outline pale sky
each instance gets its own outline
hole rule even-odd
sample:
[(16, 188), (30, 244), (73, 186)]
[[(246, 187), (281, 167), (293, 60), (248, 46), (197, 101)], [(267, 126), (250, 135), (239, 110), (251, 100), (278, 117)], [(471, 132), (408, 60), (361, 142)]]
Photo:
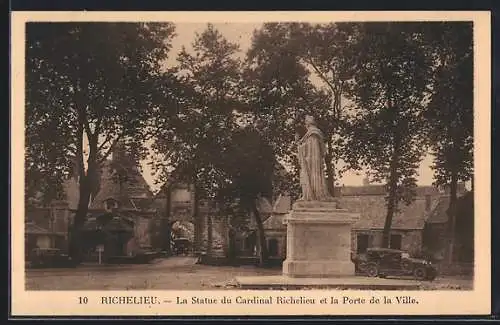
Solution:
[[(243, 57), (251, 44), (252, 35), (254, 30), (260, 28), (261, 24), (247, 23), (218, 23), (213, 25), (225, 38), (232, 42), (239, 43), (242, 57)], [(183, 45), (189, 50), (195, 38), (195, 33), (201, 33), (206, 29), (207, 23), (180, 23), (176, 25), (176, 32), (177, 36), (173, 39), (172, 46), (167, 63), (167, 65), (175, 65), (177, 54), (181, 49)], [(423, 160), (418, 171), (418, 185), (431, 185), (433, 181), (433, 174), (430, 165), (432, 161), (432, 157), (428, 156)], [(338, 181), (340, 185), (350, 185), (354, 186), (363, 184), (364, 174), (349, 173), (345, 173), (343, 177)], [(144, 177), (154, 192), (160, 187), (154, 184), (154, 176), (151, 168), (145, 160), (142, 165)]]

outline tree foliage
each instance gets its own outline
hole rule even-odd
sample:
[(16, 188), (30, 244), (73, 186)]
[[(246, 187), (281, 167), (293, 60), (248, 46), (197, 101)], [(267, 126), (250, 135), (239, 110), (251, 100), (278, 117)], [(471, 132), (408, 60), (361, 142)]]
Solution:
[[(144, 135), (157, 98), (155, 94), (156, 74), (170, 47), (170, 39), (175, 31), (172, 24), (142, 23), (93, 23), (31, 23), (27, 25), (26, 79), (27, 163), (28, 173), (51, 174), (55, 183), (60, 183), (71, 168), (76, 168), (79, 179), (80, 196), (77, 213), (74, 220), (75, 234), (82, 225), (86, 216), (91, 194), (96, 191), (98, 172), (102, 163), (110, 154), (118, 141), (122, 141), (130, 153), (144, 154), (143, 145)], [(71, 246), (76, 247), (78, 239), (76, 234)], [(72, 254), (77, 255), (75, 247)]]
[(419, 24), (407, 23), (364, 23), (360, 28), (355, 65), (356, 74), (350, 82), (349, 96), (355, 104), (350, 126), (349, 148), (357, 158), (354, 162), (367, 167), (372, 180), (387, 184), (387, 214), (384, 229), (383, 245), (387, 247), (389, 243), (389, 234), (393, 216), (402, 200), (407, 204), (412, 202), (415, 194), (417, 170), (424, 153), (424, 126), (422, 116), (429, 90), (428, 81), (431, 75), (431, 61), (428, 53), (423, 46), (423, 32)]
[(429, 142), (434, 158), (432, 166), (436, 185), (447, 187), (450, 191), (450, 205), (448, 211), (449, 218), (450, 244), (449, 260), (454, 259), (454, 241), (456, 229), (456, 218), (458, 182), (471, 180), (473, 172), (473, 115), (473, 56), (472, 23), (443, 23), (434, 25), (427, 39), (429, 46), (429, 51), (434, 54), (435, 66), (431, 87), (432, 91), (430, 102), (424, 114), (426, 121)]
[(438, 30), (429, 41), (436, 56), (436, 65), (432, 82), (432, 97), (425, 113), (428, 128), (430, 144), (435, 157), (434, 164), (434, 173), (436, 185), (450, 185), (453, 179), (460, 181), (468, 181), (472, 176), (473, 151), (473, 56), (472, 25), (467, 23), (444, 23), (436, 26)]
[(186, 90), (179, 95), (180, 99), (177, 105), (177, 114), (173, 117), (174, 123), (168, 124), (170, 120), (163, 115), (171, 109), (167, 107), (160, 111), (160, 117), (157, 121), (155, 141), (153, 145), (154, 150), (163, 155), (164, 160), (156, 162), (155, 168), (163, 172), (162, 179), (175, 175), (176, 179), (196, 184), (202, 196), (208, 198), (213, 198), (218, 190), (223, 187), (227, 179), (222, 169), (217, 166), (221, 154), (227, 150), (231, 134), (235, 127), (233, 111), (237, 107), (238, 99), (238, 87), (240, 80), (240, 62), (235, 56), (238, 50), (238, 46), (227, 41), (210, 23), (204, 32), (197, 35), (192, 45), (193, 50), (190, 54), (187, 49), (183, 48), (177, 57), (178, 65), (175, 69), (178, 80)]

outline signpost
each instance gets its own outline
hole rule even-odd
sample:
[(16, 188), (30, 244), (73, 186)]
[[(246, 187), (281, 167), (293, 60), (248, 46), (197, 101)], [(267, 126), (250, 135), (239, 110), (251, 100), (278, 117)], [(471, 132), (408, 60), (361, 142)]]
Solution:
[(97, 247), (98, 257), (99, 265), (102, 264), (102, 254), (104, 251), (104, 246), (102, 245), (98, 245)]

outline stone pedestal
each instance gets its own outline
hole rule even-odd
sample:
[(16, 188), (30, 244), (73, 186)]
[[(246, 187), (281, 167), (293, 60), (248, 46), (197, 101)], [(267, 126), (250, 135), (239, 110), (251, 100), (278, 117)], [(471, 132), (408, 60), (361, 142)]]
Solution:
[(352, 224), (358, 220), (359, 214), (351, 213), (346, 210), (337, 208), (337, 202), (298, 201), (294, 204), (289, 215), (284, 221), (287, 225), (287, 255), (283, 265), (283, 275), (290, 277), (314, 277), (319, 278), (345, 276), (354, 276), (354, 265), (351, 260), (351, 234)]

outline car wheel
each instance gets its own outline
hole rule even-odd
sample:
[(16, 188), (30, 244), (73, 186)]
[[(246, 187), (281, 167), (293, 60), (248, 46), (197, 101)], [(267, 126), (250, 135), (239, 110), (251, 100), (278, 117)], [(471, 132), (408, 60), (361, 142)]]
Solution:
[(375, 265), (368, 265), (365, 270), (366, 274), (370, 277), (377, 277), (378, 275), (378, 267)]
[(425, 280), (427, 277), (427, 273), (425, 269), (421, 268), (416, 268), (414, 271), (414, 275), (417, 280)]

